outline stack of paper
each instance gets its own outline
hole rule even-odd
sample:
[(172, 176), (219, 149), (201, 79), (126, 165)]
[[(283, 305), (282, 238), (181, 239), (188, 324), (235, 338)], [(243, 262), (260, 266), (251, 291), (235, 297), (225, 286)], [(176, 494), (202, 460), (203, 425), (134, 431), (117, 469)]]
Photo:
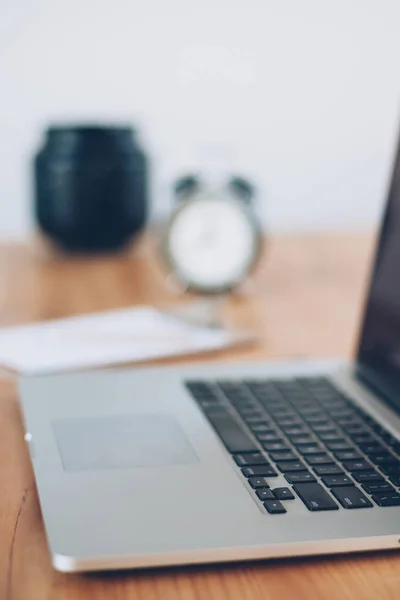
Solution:
[(0, 365), (13, 370), (29, 374), (54, 372), (104, 366), (120, 363), (144, 361), (164, 357), (197, 353), (224, 348), (247, 340), (222, 328), (201, 327), (150, 307), (142, 307), (113, 311), (41, 323), (0, 329)]

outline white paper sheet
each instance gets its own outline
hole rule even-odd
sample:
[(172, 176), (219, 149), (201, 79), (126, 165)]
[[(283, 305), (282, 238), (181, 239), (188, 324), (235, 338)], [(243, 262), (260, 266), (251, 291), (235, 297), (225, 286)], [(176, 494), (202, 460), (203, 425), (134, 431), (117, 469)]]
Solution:
[(226, 347), (238, 343), (238, 337), (226, 330), (195, 326), (148, 306), (107, 312), (20, 326), (0, 329), (0, 365), (13, 370), (29, 374), (57, 372), (110, 365), (127, 362), (136, 362), (165, 357), (209, 351)]

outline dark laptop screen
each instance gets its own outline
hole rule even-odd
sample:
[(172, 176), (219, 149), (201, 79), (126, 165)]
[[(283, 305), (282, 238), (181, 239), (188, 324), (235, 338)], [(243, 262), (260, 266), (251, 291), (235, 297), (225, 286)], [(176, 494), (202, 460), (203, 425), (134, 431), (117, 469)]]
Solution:
[(366, 312), (359, 349), (358, 363), (364, 373), (385, 393), (400, 412), (400, 144), (395, 161), (392, 180), (377, 251), (369, 296), (367, 300)]

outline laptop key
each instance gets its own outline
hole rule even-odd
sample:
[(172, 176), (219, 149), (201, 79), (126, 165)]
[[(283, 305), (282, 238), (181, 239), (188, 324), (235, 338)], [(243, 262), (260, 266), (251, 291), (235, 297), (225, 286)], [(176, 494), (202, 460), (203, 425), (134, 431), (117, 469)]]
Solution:
[(252, 452), (257, 450), (257, 446), (251, 438), (227, 411), (219, 413), (207, 415), (208, 420), (227, 449), (231, 453), (235, 453)]
[(368, 430), (364, 427), (363, 426), (354, 424), (355, 425), (347, 426), (342, 426), (345, 431), (347, 435), (351, 436), (354, 435), (360, 435), (364, 433), (368, 433)]
[(258, 489), (256, 492), (257, 497), (261, 500), (263, 501), (268, 500), (275, 500), (276, 498), (272, 491), (271, 490), (267, 488), (262, 488), (264, 489)]
[(253, 404), (251, 402), (245, 401), (235, 401), (231, 400), (230, 402), (237, 412), (241, 414), (244, 410), (248, 416), (255, 413), (255, 409)]
[(292, 436), (291, 438), (291, 442), (296, 446), (308, 445), (316, 443), (313, 437), (309, 435), (300, 435), (298, 436)]
[(389, 476), (395, 475), (400, 476), (400, 464), (399, 462), (396, 464), (388, 464), (380, 465), (379, 467), (382, 471), (384, 473)]
[(337, 465), (333, 464), (334, 465), (325, 465), (315, 466), (314, 469), (315, 473), (320, 476), (339, 475), (344, 475), (344, 471)]
[(326, 443), (326, 447), (333, 452), (348, 451), (352, 450), (354, 447), (352, 444), (344, 439), (341, 439), (343, 440), (332, 442), (328, 442)]
[(289, 451), (290, 452), (278, 452), (270, 453), (270, 459), (271, 459), (275, 462), (287, 462), (294, 461), (298, 460), (298, 457), (293, 453)]
[(285, 474), (285, 477), (288, 482), (288, 483), (292, 484), (303, 483), (312, 483), (317, 481), (313, 474), (309, 472), (304, 471), (304, 472), (293, 473), (289, 473)]
[(377, 441), (375, 437), (374, 437), (369, 433), (365, 433), (361, 434), (354, 434), (350, 436), (353, 442), (358, 445), (365, 444), (373, 444), (377, 443)]
[(381, 474), (380, 475), (377, 471), (371, 470), (372, 471), (361, 472), (357, 472), (353, 474), (354, 479), (359, 483), (363, 484), (364, 483), (383, 483), (384, 479)]
[(326, 476), (322, 478), (322, 482), (328, 487), (330, 488), (335, 487), (348, 486), (353, 485), (353, 482), (349, 476), (345, 475), (329, 475), (331, 476)]
[(362, 485), (362, 487), (368, 494), (387, 493), (395, 492), (394, 488), (391, 484), (386, 482), (381, 482), (383, 483), (367, 483)]
[(279, 451), (288, 452), (292, 449), (288, 446), (282, 441), (283, 442), (270, 442), (262, 443), (262, 448), (268, 452), (281, 452)]
[(275, 419), (290, 419), (294, 417), (298, 417), (297, 413), (295, 412), (293, 408), (289, 403), (284, 400), (280, 400), (279, 402), (271, 403), (267, 406), (266, 405), (266, 409), (273, 415)]
[(334, 460), (328, 455), (326, 454), (322, 454), (320, 455), (310, 456), (306, 456), (305, 458), (308, 464), (312, 466), (319, 465), (321, 465), (334, 464)]
[(281, 463), (277, 463), (277, 466), (279, 470), (283, 473), (288, 473), (302, 471), (307, 471), (305, 464), (300, 461), (292, 461), (294, 462)]
[(290, 417), (284, 416), (286, 417), (276, 418), (275, 420), (279, 427), (283, 428), (284, 427), (288, 427), (297, 426), (301, 425), (301, 421), (297, 417), (293, 416), (294, 417)]
[(258, 441), (262, 442), (283, 443), (283, 439), (278, 436), (276, 431), (270, 428), (268, 432), (255, 433), (255, 437), (256, 437)]
[(264, 416), (253, 411), (249, 412), (249, 414), (244, 414), (239, 409), (238, 411), (239, 413), (245, 423), (249, 426), (256, 425), (260, 425), (260, 424), (264, 425), (268, 424)]
[(282, 427), (282, 429), (286, 435), (289, 439), (293, 436), (305, 435), (309, 433), (309, 431), (306, 427), (300, 426), (292, 426), (290, 427)]
[(315, 426), (324, 425), (326, 426), (331, 424), (329, 420), (326, 415), (322, 413), (320, 414), (316, 413), (318, 414), (313, 414), (306, 416), (304, 416), (304, 420), (312, 427)]
[(310, 444), (312, 445), (307, 445), (303, 446), (303, 445), (297, 447), (297, 451), (304, 456), (310, 456), (324, 454), (324, 449), (320, 446), (317, 444)]
[(264, 488), (269, 488), (269, 486), (265, 478), (263, 477), (258, 477), (252, 476), (248, 478), (249, 485), (250, 484), (253, 489)]
[(355, 460), (343, 461), (342, 463), (345, 469), (351, 472), (366, 471), (371, 469), (372, 465), (364, 459), (359, 459), (361, 460)]
[(374, 442), (369, 442), (371, 443), (360, 443), (359, 446), (360, 450), (369, 456), (377, 454), (381, 454), (385, 452), (387, 450), (386, 449), (382, 444)]
[(323, 439), (322, 435), (323, 436), (330, 435), (334, 437), (338, 436), (339, 433), (335, 424), (318, 424), (313, 426), (313, 431), (321, 438), (319, 439)]
[(398, 476), (394, 475), (389, 478), (392, 484), (393, 483), (396, 487), (400, 487), (400, 476)]
[(400, 453), (400, 442), (396, 441), (390, 444), (391, 448), (395, 453), (399, 455)]
[(320, 412), (320, 408), (315, 402), (304, 401), (296, 403), (296, 409), (299, 414), (304, 418), (314, 415), (319, 412)]
[(237, 412), (241, 415), (241, 417), (245, 420), (256, 418), (263, 419), (263, 416), (259, 409), (250, 404), (250, 406), (248, 407), (243, 407), (242, 405), (238, 405), (236, 408)]
[(345, 413), (343, 416), (335, 415), (335, 421), (341, 425), (344, 429), (351, 428), (365, 428), (365, 422), (357, 416), (356, 412), (346, 409), (340, 409)]
[(279, 500), (291, 500), (295, 499), (295, 497), (292, 493), (290, 489), (285, 487), (280, 487), (282, 488), (276, 488), (272, 490), (273, 493), (275, 497)]
[(269, 464), (265, 457), (259, 452), (250, 452), (245, 454), (235, 454), (233, 457), (237, 465), (242, 467), (246, 466), (263, 465), (267, 465)]
[(390, 493), (376, 494), (372, 496), (373, 500), (378, 504), (378, 506), (384, 507), (395, 506), (400, 506), (400, 493), (396, 492)]
[(264, 502), (264, 506), (269, 514), (282, 514), (287, 512), (286, 510), (279, 500), (269, 500)]
[(258, 422), (256, 423), (249, 424), (250, 429), (255, 433), (265, 433), (270, 432), (270, 424), (267, 422), (262, 423)]
[(241, 469), (242, 474), (247, 478), (253, 477), (273, 477), (277, 476), (277, 472), (273, 469), (271, 465), (267, 464), (262, 466), (258, 465), (258, 466), (245, 467)]
[(208, 397), (209, 398), (214, 398), (215, 394), (210, 386), (204, 382), (200, 381), (190, 381), (186, 383), (187, 389), (191, 392), (196, 399), (204, 398)]
[(330, 497), (327, 491), (318, 483), (308, 483), (304, 484), (296, 484), (293, 489), (310, 511), (338, 510), (338, 507), (334, 500)]
[(240, 398), (242, 397), (247, 398), (246, 390), (244, 388), (241, 382), (235, 381), (217, 381), (217, 384), (227, 397), (234, 398)]
[(385, 430), (384, 429), (381, 433), (381, 436), (384, 441), (390, 446), (397, 443), (398, 441), (399, 440), (392, 435), (392, 434)]
[(374, 464), (378, 466), (383, 465), (397, 465), (399, 464), (399, 460), (391, 454), (387, 452), (384, 453), (371, 455), (370, 459)]
[(336, 499), (340, 502), (343, 507), (347, 509), (367, 508), (373, 506), (369, 499), (364, 495), (360, 489), (355, 486), (349, 487), (337, 487), (332, 489), (332, 492)]
[(335, 452), (334, 454), (336, 458), (340, 461), (347, 460), (358, 460), (362, 458), (362, 456), (355, 450), (345, 450), (347, 451), (343, 451)]
[(343, 438), (343, 432), (340, 431), (336, 429), (335, 430), (323, 431), (316, 431), (314, 428), (314, 433), (318, 436), (321, 441), (325, 443), (328, 442), (332, 442), (340, 440)]
[(331, 416), (333, 418), (339, 423), (343, 423), (346, 425), (351, 419), (355, 417), (355, 412), (351, 409), (345, 407), (336, 407), (334, 408), (327, 407), (327, 410)]

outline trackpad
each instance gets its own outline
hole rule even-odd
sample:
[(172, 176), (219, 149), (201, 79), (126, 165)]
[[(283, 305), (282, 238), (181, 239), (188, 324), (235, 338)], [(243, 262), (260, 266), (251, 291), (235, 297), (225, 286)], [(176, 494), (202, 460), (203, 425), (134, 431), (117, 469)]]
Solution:
[(144, 467), (150, 467), (191, 464), (199, 460), (176, 419), (168, 415), (122, 415), (120, 416), (54, 420), (52, 425), (65, 471), (73, 471)]

